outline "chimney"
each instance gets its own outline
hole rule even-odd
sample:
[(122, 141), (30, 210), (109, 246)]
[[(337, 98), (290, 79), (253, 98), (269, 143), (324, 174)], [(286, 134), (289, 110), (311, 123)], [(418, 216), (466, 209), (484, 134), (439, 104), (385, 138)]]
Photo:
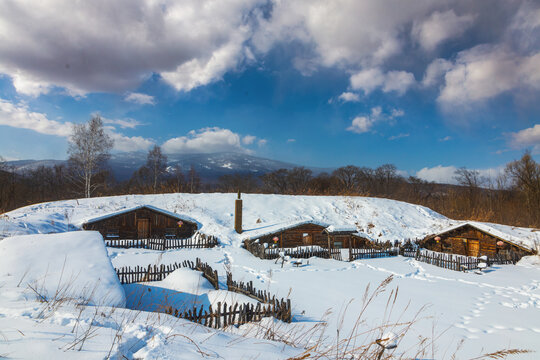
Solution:
[(238, 191), (238, 197), (235, 201), (235, 216), (234, 227), (236, 232), (240, 234), (242, 233), (242, 201), (240, 191)]

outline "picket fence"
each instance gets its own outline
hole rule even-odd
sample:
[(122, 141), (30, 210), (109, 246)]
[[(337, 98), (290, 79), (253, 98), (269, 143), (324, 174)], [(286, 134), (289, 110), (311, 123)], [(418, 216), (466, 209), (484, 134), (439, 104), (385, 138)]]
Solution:
[(247, 283), (234, 281), (230, 272), (227, 272), (227, 286), (228, 290), (234, 292), (243, 294), (256, 300), (263, 303), (273, 303), (276, 301), (276, 297), (268, 292), (264, 290), (258, 290), (253, 287), (253, 283), (251, 280)]
[(155, 250), (160, 250), (162, 251), (170, 249), (191, 248), (211, 248), (218, 245), (218, 239), (214, 236), (197, 233), (193, 236), (188, 238), (176, 238), (178, 239), (160, 237), (140, 239), (104, 239), (106, 246), (117, 248), (141, 248)]
[(119, 279), (121, 284), (129, 284), (138, 282), (159, 281), (163, 280), (169, 274), (179, 268), (188, 268), (203, 272), (203, 276), (213, 285), (217, 291), (219, 288), (218, 271), (213, 270), (211, 266), (206, 263), (204, 263), (197, 257), (195, 262), (188, 260), (179, 263), (175, 263), (167, 265), (162, 264), (158, 266), (156, 265), (148, 265), (146, 268), (141, 266), (116, 268), (115, 270)]
[(165, 313), (181, 318), (212, 328), (223, 328), (233, 325), (240, 325), (255, 321), (259, 321), (265, 317), (272, 317), (285, 322), (290, 323), (292, 319), (291, 310), (291, 301), (288, 299), (279, 301), (275, 300), (269, 304), (263, 304), (259, 303), (256, 305), (247, 303), (241, 304), (228, 305), (225, 303), (218, 302), (217, 306), (214, 310), (211, 305), (206, 310), (203, 305), (199, 308), (196, 306), (189, 310), (185, 311), (180, 311), (169, 306)]
[(341, 249), (329, 249), (318, 246), (307, 246), (292, 248), (287, 248), (267, 247), (263, 244), (250, 242), (245, 242), (245, 248), (254, 255), (262, 259), (276, 259), (281, 257), (281, 255), (293, 258), (306, 258), (317, 257), (329, 259), (329, 258), (342, 261)]
[(353, 248), (349, 249), (349, 261), (352, 261), (362, 259), (378, 258), (396, 256), (399, 254), (399, 247), (391, 247), (393, 248), (378, 250), (380, 249), (361, 249)]
[(403, 256), (413, 257), (418, 261), (434, 265), (439, 267), (456, 271), (465, 271), (478, 269), (479, 263), (484, 263), (488, 266), (490, 265), (489, 261), (475, 257), (445, 253), (442, 253), (424, 249), (418, 249), (413, 256), (411, 253), (404, 253)]

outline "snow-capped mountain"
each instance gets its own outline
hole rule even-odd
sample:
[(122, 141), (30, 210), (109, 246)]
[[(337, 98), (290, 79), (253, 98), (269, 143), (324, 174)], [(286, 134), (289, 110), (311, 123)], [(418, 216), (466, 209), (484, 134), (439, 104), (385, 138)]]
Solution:
[[(167, 154), (169, 170), (178, 165), (184, 173), (189, 171), (192, 165), (202, 179), (208, 181), (214, 180), (225, 174), (233, 174), (237, 173), (246, 174), (251, 174), (257, 176), (283, 168), (290, 169), (299, 165), (253, 156), (247, 154), (228, 152), (223, 153), (173, 154)], [(108, 162), (108, 166), (112, 171), (117, 180), (121, 181), (129, 179), (134, 172), (146, 163), (147, 154), (143, 152), (114, 153)], [(66, 163), (66, 160), (20, 160), (18, 161), (11, 161), (7, 163), (18, 172), (22, 172), (35, 169), (40, 166), (52, 166)], [(318, 168), (311, 168), (315, 174), (326, 170)]]

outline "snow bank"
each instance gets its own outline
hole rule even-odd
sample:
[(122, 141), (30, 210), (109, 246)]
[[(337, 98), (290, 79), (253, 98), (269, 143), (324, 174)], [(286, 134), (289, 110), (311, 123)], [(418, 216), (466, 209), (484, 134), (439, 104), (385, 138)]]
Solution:
[[(125, 295), (106, 251), (103, 240), (99, 232), (89, 231), (78, 231), (58, 234), (15, 236), (0, 241), (0, 281), (3, 285), (6, 292), (10, 289), (26, 289), (29, 285), (43, 295), (49, 298), (58, 293), (63, 297), (76, 299), (96, 305), (125, 306)], [(15, 292), (11, 294), (17, 297), (28, 298), (28, 292)]]

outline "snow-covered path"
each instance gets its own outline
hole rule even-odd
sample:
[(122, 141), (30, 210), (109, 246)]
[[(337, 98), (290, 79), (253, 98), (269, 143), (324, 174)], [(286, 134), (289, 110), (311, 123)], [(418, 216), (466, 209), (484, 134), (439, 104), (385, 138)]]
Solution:
[[(373, 289), (389, 276), (394, 276), (389, 289), (399, 288), (393, 315), (383, 320), (387, 303), (387, 295), (377, 297), (363, 315), (363, 329), (374, 328), (385, 322), (412, 320), (417, 311), (424, 307), (418, 320), (404, 338), (400, 348), (404, 350), (415, 346), (419, 336), (436, 337), (436, 358), (446, 358), (458, 350), (458, 357), (470, 357), (506, 348), (516, 348), (540, 351), (540, 267), (533, 265), (509, 265), (492, 267), (482, 275), (450, 271), (403, 257), (359, 260), (352, 263), (313, 258), (304, 266), (294, 267), (290, 264), (281, 265), (272, 260), (260, 260), (242, 249), (228, 247), (211, 249), (173, 250), (162, 253), (148, 250), (132, 249), (123, 250), (108, 249), (115, 267), (131, 264), (167, 263), (197, 257), (201, 257), (217, 270), (224, 285), (225, 263), (231, 269), (236, 280), (243, 281), (253, 281), (256, 288), (270, 291), (280, 297), (288, 296), (292, 299), (294, 322), (299, 325), (323, 319), (329, 323), (327, 334), (333, 336), (339, 327), (341, 335), (349, 333), (354, 326), (362, 306), (362, 297), (367, 286)], [(515, 358), (529, 359), (535, 357), (527, 354)], [(340, 317), (346, 319), (341, 325)]]

